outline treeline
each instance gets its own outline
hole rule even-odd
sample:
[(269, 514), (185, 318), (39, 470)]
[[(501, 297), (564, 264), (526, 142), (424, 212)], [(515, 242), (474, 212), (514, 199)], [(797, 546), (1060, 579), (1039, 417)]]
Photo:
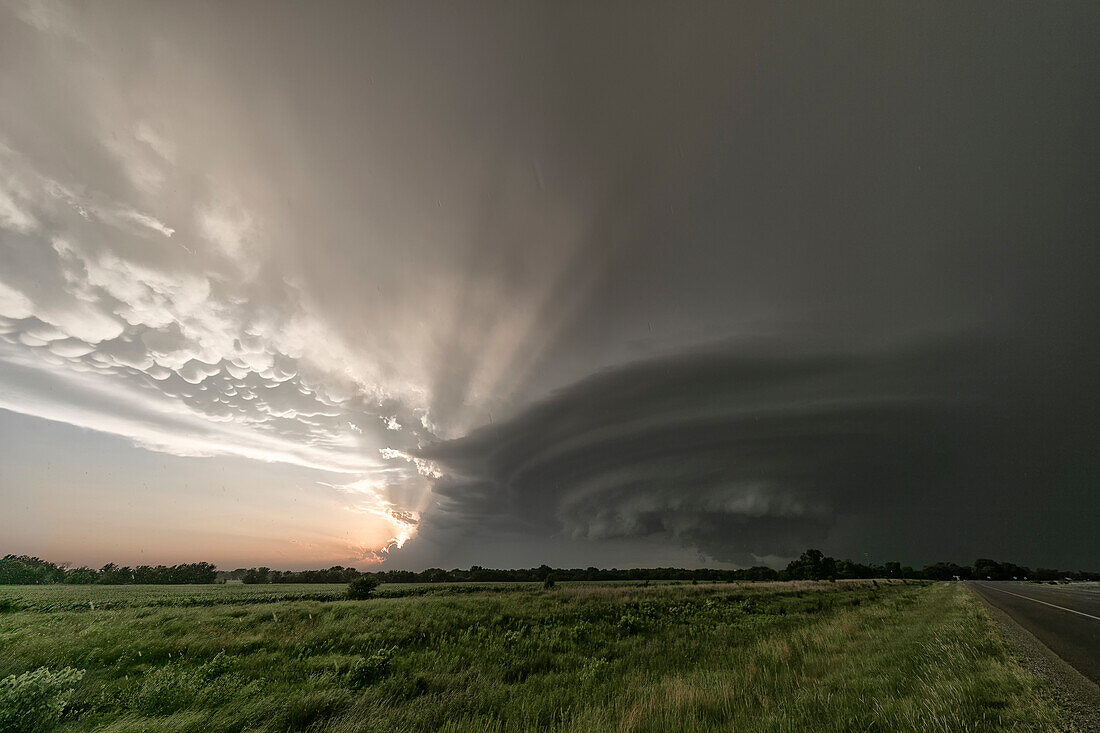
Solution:
[(758, 581), (892, 578), (940, 580), (964, 579), (1023, 580), (1100, 580), (1100, 573), (1031, 568), (979, 558), (972, 567), (940, 562), (918, 570), (893, 561), (882, 564), (865, 564), (829, 557), (812, 548), (781, 570), (763, 566), (728, 570), (671, 568), (601, 569), (596, 567), (564, 569), (543, 565), (536, 568), (503, 570), (474, 566), (467, 570), (431, 568), (422, 571), (394, 570), (367, 572), (337, 566), (324, 570), (296, 571), (275, 571), (265, 567), (218, 573), (220, 578), (248, 583), (342, 583), (363, 576), (372, 577), (380, 583), (528, 582), (543, 582), (549, 577), (557, 581), (644, 581), (648, 580), (717, 581)]
[(1100, 580), (1100, 572), (1069, 571), (1046, 568), (1033, 569), (1006, 562), (1002, 563), (991, 559), (977, 559), (973, 566), (961, 566), (954, 563), (940, 562), (929, 565), (919, 570), (892, 561), (881, 565), (856, 563), (850, 560), (837, 560), (812, 549), (803, 553), (799, 559), (791, 562), (784, 570), (774, 572), (778, 580), (799, 579), (849, 579), (890, 578), (935, 580), (972, 579), (1049, 581), (1056, 580)]
[(275, 570), (265, 567), (246, 569), (241, 568), (231, 571), (221, 571), (217, 574), (219, 581), (240, 581), (247, 584), (284, 583), (346, 583), (364, 574), (354, 568), (338, 566), (334, 566), (325, 570), (281, 571)]
[(203, 562), (166, 566), (162, 565), (152, 566), (144, 565), (135, 567), (121, 566), (110, 563), (97, 570), (86, 567), (70, 568), (37, 558), (24, 555), (17, 556), (9, 554), (0, 559), (0, 585), (55, 584), (99, 584), (116, 585), (139, 584), (213, 584), (216, 580), (216, 567), (212, 564)]
[(286, 583), (347, 583), (359, 577), (370, 577), (381, 583), (523, 582), (568, 581), (739, 581), (820, 580), (885, 578), (938, 580), (973, 579), (1050, 581), (1067, 579), (1100, 581), (1100, 572), (1068, 571), (1044, 568), (1035, 569), (988, 559), (979, 559), (970, 567), (941, 561), (918, 570), (893, 561), (880, 565), (833, 559), (811, 548), (781, 570), (760, 566), (730, 570), (665, 568), (621, 569), (580, 568), (562, 569), (543, 565), (536, 568), (504, 570), (473, 566), (467, 570), (431, 568), (419, 572), (403, 570), (362, 572), (354, 568), (337, 566), (322, 570), (280, 571), (264, 567), (218, 571), (211, 563), (128, 567), (107, 564), (98, 570), (85, 567), (68, 568), (33, 557), (9, 555), (0, 560), (0, 585), (68, 583), (73, 584), (200, 584), (235, 581), (251, 584)]

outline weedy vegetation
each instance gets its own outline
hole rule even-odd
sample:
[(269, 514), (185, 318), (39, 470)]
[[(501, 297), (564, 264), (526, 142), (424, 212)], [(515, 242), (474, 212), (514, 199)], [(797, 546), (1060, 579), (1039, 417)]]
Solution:
[(367, 600), (349, 600), (347, 586), (77, 587), (0, 587), (0, 731), (127, 731), (530, 731), (1059, 730), (1059, 716), (1040, 684), (1014, 664), (981, 605), (963, 588), (951, 583), (853, 582), (606, 584), (558, 582), (554, 585), (454, 586), (367, 589)]

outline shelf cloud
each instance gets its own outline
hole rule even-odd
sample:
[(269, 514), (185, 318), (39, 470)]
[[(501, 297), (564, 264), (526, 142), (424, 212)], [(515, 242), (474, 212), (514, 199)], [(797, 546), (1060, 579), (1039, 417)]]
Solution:
[[(1025, 522), (1037, 485), (1058, 486), (1066, 457), (1051, 461), (1051, 451), (1086, 451), (1089, 421), (1069, 426), (1060, 423), (1075, 412), (1072, 391), (1040, 396), (1034, 384), (1067, 372), (1032, 374), (1018, 345), (970, 336), (858, 351), (807, 351), (790, 345), (732, 344), (681, 353), (611, 369), (564, 389), (511, 419), (420, 450), (418, 456), (436, 466), (434, 489), (441, 506), (421, 530), (460, 545), (493, 533), (520, 546), (533, 536), (565, 543), (636, 539), (692, 548), (715, 560), (747, 564), (762, 556), (790, 557), (809, 545), (827, 545), (855, 555), (869, 540), (890, 552), (934, 556), (955, 535), (982, 534), (985, 522)], [(915, 537), (911, 527), (928, 528)]]

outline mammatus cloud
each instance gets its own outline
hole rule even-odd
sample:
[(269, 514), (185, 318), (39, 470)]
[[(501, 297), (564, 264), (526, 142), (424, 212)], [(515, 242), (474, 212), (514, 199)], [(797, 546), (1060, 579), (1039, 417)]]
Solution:
[[(254, 283), (215, 268), (218, 262), (177, 262), (168, 267), (154, 258), (116, 251), (103, 243), (115, 237), (153, 248), (171, 231), (149, 215), (86, 218), (87, 206), (69, 196), (57, 197), (63, 186), (33, 173), (8, 151), (9, 191), (18, 191), (15, 220), (34, 223), (6, 228), (4, 239), (7, 268), (0, 282), (0, 336), (8, 345), (3, 352), (6, 370), (23, 376), (20, 394), (9, 388), (5, 408), (40, 414), (52, 403), (101, 414), (118, 418), (113, 429), (144, 444), (179, 454), (237, 454), (343, 472), (376, 470), (383, 464), (377, 449), (392, 444), (401, 422), (420, 425), (414, 410), (354, 372), (347, 347), (310, 313), (292, 286), (261, 302), (253, 297)], [(229, 238), (237, 241), (230, 253), (239, 254), (244, 219), (231, 224), (216, 218), (204, 230), (214, 241), (193, 240), (200, 259), (204, 247), (224, 249)], [(141, 410), (146, 428), (122, 429), (130, 410)], [(56, 385), (36, 400), (33, 372)], [(375, 426), (372, 437), (350, 431), (350, 424)], [(136, 222), (149, 233), (128, 229), (126, 222)], [(97, 428), (96, 419), (85, 417), (83, 426)], [(59, 390), (73, 393), (59, 399)]]
[[(175, 143), (146, 119), (111, 128), (121, 90), (102, 74), (94, 87), (71, 99), (74, 114), (82, 107), (93, 124), (76, 131), (56, 131), (62, 144), (101, 144), (99, 179), (61, 168), (51, 154), (22, 151), (0, 131), (0, 408), (122, 436), (142, 447), (181, 456), (235, 456), (289, 464), (348, 476), (348, 486), (359, 487), (370, 476), (371, 491), (353, 491), (355, 508), (393, 525), (398, 545), (411, 535), (409, 520), (424, 490), (416, 471), (382, 456), (381, 448), (410, 449), (421, 440), (428, 404), (409, 383), (382, 378), (370, 354), (357, 353), (311, 308), (308, 296), (270, 265), (263, 222), (226, 183), (213, 181), (181, 163)], [(18, 6), (18, 16), (43, 34), (42, 47), (59, 44), (94, 67), (85, 36), (73, 26), (70, 6)], [(119, 182), (110, 193), (99, 186), (117, 172)]]
[[(244, 310), (231, 294), (217, 292), (209, 279), (187, 272), (169, 273), (128, 261), (106, 251), (94, 257), (78, 250), (69, 240), (54, 239), (52, 248), (63, 284), (50, 305), (42, 307), (12, 286), (0, 285), (0, 407), (126, 437), (145, 448), (183, 456), (234, 455), (261, 461), (274, 461), (350, 476), (344, 495), (349, 508), (392, 528), (393, 536), (385, 546), (349, 547), (360, 561), (376, 562), (415, 533), (417, 504), (424, 491), (416, 473), (385, 458), (379, 448), (416, 444), (421, 431), (403, 431), (397, 416), (415, 426), (417, 413), (379, 390), (369, 390), (346, 374), (329, 372), (330, 364), (310, 360), (310, 342), (295, 343), (295, 334), (323, 334), (320, 323), (301, 324), (306, 317), (298, 310), (290, 322)], [(369, 433), (352, 426), (358, 423), (372, 428)], [(40, 273), (42, 282), (54, 273)]]

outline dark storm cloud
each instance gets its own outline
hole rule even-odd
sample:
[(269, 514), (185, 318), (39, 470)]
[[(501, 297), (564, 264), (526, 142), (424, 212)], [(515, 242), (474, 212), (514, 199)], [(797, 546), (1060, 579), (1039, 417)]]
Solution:
[[(712, 559), (744, 563), (763, 556), (791, 556), (810, 544), (857, 556), (870, 547), (910, 561), (928, 560), (942, 553), (977, 551), (999, 531), (1008, 544), (1027, 542), (1023, 535), (1043, 525), (1033, 499), (1044, 491), (1044, 504), (1072, 500), (1078, 490), (1060, 484), (1067, 463), (1095, 470), (1095, 457), (1085, 452), (1092, 418), (1069, 428), (1057, 424), (1071, 414), (1072, 389), (1044, 395), (1034, 379), (1067, 377), (1065, 370), (1037, 375), (1014, 345), (973, 336), (894, 347), (843, 352), (758, 346), (731, 346), (693, 351), (622, 367), (588, 378), (513, 418), (419, 452), (442, 472), (433, 489), (442, 504), (421, 528), (421, 539), (460, 545), (480, 541), (583, 543), (597, 553), (602, 542), (635, 539), (696, 548)], [(1056, 512), (1067, 530), (1074, 531), (1068, 503)], [(1084, 549), (1087, 534), (1061, 538)], [(1051, 461), (1050, 447), (1070, 454)]]
[[(409, 564), (539, 562), (582, 556), (594, 564), (690, 561), (696, 552), (737, 561), (794, 552), (811, 542), (854, 553), (963, 559), (971, 552), (1074, 565), (1095, 556), (1082, 528), (1096, 513), (1092, 454), (1100, 227), (1097, 153), (1100, 7), (1095, 4), (733, 3), (135, 3), (97, 6), (10, 0), (0, 10), (0, 407), (117, 434), (153, 449), (189, 455), (243, 455), (353, 473), (356, 490), (398, 523)], [(427, 493), (428, 460), (445, 473)]]
[[(792, 554), (817, 543), (836, 553), (921, 561), (995, 553), (1053, 564), (1096, 564), (1092, 534), (1099, 506), (1090, 484), (1098, 469), (1094, 447), (1098, 263), (1096, 198), (1096, 97), (1082, 94), (1100, 70), (1086, 30), (1097, 28), (1097, 13), (1078, 5), (1050, 13), (1015, 8), (879, 6), (846, 13), (807, 7), (774, 9), (730, 26), (749, 62), (730, 50), (681, 80), (687, 101), (716, 94), (723, 100), (690, 138), (696, 152), (681, 166), (660, 156), (680, 142), (677, 124), (621, 118), (625, 142), (656, 129), (652, 167), (638, 166), (614, 195), (599, 199), (582, 304), (539, 322), (557, 325), (550, 345), (519, 391), (545, 398), (461, 439), (423, 450), (444, 475), (434, 486), (439, 509), (422, 523), (418, 542), (435, 543), (437, 555), (500, 563), (501, 556), (533, 561), (576, 553), (600, 559), (616, 541), (695, 547), (711, 558), (740, 562)], [(729, 347), (700, 354), (690, 344), (741, 334), (770, 336), (785, 347), (770, 352)], [(699, 60), (706, 53), (680, 48), (674, 54)], [(650, 362), (660, 352), (682, 354)]]

